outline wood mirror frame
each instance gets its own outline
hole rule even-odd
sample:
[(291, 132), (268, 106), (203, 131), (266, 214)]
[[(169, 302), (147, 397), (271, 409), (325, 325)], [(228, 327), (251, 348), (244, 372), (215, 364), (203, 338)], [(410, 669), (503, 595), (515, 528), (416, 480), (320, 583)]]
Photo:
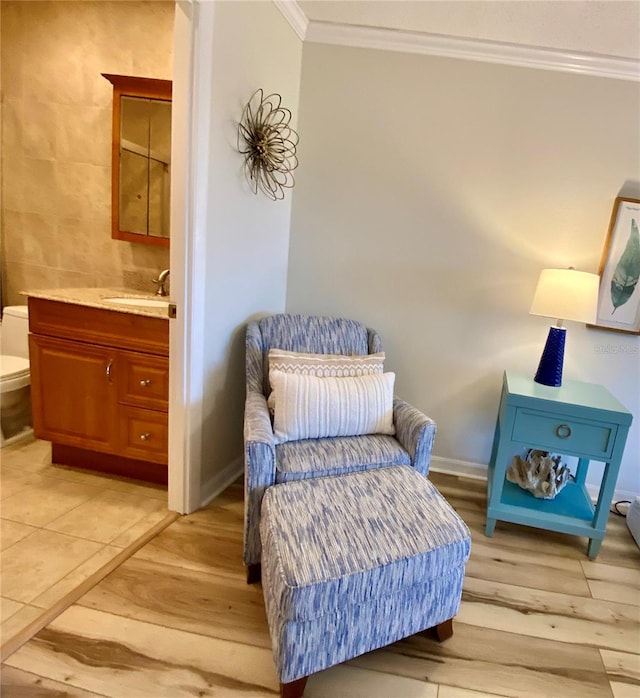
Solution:
[[(111, 197), (112, 219), (112, 238), (126, 241), (165, 247), (169, 247), (170, 241), (169, 237), (149, 234), (149, 216), (147, 203), (147, 233), (134, 232), (121, 225), (120, 207), (121, 201), (121, 128), (122, 97), (127, 97), (166, 102), (171, 102), (172, 96), (172, 82), (167, 80), (108, 74), (102, 74), (113, 86), (112, 152), (112, 190)], [(149, 196), (149, 188), (147, 184), (147, 199)]]

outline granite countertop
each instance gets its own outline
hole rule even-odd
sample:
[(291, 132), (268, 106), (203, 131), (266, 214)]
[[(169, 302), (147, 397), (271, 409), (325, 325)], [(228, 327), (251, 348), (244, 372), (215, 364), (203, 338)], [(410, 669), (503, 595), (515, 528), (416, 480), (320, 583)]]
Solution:
[[(171, 301), (168, 297), (161, 297), (130, 289), (118, 288), (96, 288), (86, 287), (77, 288), (38, 289), (23, 291), (21, 295), (72, 304), (149, 317), (169, 318), (168, 307)], [(156, 307), (146, 307), (142, 305), (133, 305), (111, 302), (104, 299), (115, 298), (163, 301), (167, 304)]]

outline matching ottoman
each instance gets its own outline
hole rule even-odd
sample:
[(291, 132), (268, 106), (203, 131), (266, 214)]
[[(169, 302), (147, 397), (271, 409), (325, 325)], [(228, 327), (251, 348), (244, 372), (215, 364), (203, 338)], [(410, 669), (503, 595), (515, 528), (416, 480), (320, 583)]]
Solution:
[(263, 497), (260, 528), (262, 547), (262, 582), (275, 661), (281, 683), (281, 695), (301, 696), (308, 675), (437, 625), (445, 638), (450, 632), (450, 621), (457, 613), (461, 597), (465, 564), (470, 554), (470, 534), (466, 525), (428, 479), (409, 466), (394, 466), (340, 476), (290, 482), (269, 487)]

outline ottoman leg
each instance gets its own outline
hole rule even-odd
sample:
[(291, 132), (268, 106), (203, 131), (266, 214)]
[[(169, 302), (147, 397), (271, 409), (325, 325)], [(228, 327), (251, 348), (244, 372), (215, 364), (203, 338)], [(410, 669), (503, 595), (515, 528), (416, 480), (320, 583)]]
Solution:
[(280, 684), (280, 698), (302, 698), (308, 677), (305, 676), (292, 682)]
[(247, 567), (247, 584), (250, 584), (261, 581), (261, 563), (249, 565)]
[(434, 630), (436, 638), (440, 643), (450, 638), (453, 634), (453, 618), (451, 618), (433, 627), (433, 632)]

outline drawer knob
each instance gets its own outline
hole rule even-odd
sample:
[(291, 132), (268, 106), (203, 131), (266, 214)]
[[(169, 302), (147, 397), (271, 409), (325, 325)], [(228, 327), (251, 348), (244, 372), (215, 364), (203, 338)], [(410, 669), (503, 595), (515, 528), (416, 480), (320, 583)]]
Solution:
[(556, 427), (555, 433), (558, 438), (565, 439), (571, 436), (572, 431), (569, 425), (565, 424), (561, 424)]
[(149, 379), (144, 379), (140, 380), (140, 386), (144, 387), (148, 387), (151, 383), (151, 380)]
[(141, 440), (146, 441), (150, 439), (151, 435), (149, 432), (148, 432), (141, 434), (140, 437)]

